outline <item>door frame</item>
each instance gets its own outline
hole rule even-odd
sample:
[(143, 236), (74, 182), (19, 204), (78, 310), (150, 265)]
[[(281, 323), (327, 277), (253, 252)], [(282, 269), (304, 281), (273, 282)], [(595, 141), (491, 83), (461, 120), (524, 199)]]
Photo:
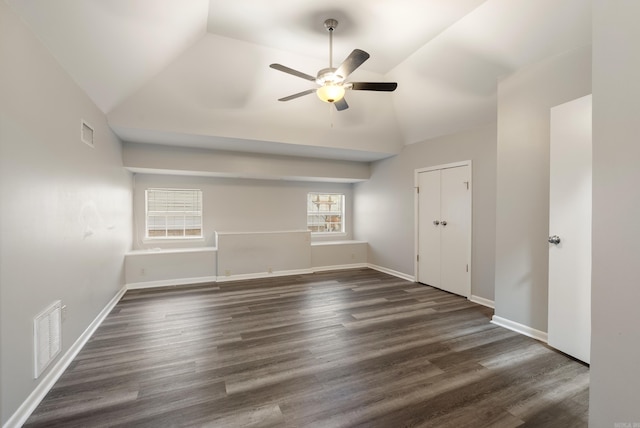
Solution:
[(469, 166), (469, 201), (470, 219), (468, 233), (468, 239), (467, 258), (469, 261), (469, 270), (467, 273), (467, 279), (469, 284), (468, 299), (472, 296), (471, 287), (471, 275), (473, 267), (472, 256), (473, 200), (473, 172), (471, 160), (462, 161), (420, 168), (414, 170), (414, 282), (418, 282), (419, 274), (419, 264), (418, 260), (419, 248), (419, 197), (418, 193), (419, 181), (419, 174), (431, 171), (448, 169), (465, 166)]

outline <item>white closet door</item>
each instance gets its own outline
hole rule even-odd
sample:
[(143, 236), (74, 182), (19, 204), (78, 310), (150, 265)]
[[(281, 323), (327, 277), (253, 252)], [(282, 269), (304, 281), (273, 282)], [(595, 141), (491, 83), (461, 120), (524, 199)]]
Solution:
[(418, 196), (418, 282), (433, 286), (466, 297), (470, 297), (470, 276), (469, 271), (471, 212), (470, 167), (466, 165), (420, 172), (417, 174)]
[[(548, 333), (548, 344), (587, 363), (590, 361), (591, 311), (591, 259), (592, 159), (591, 111), (592, 99), (589, 95), (551, 109), (550, 178), (550, 207)], [(551, 238), (555, 235), (559, 238), (559, 243)]]
[(419, 201), (419, 275), (418, 282), (441, 288), (441, 276), (440, 267), (441, 263), (440, 226), (440, 170), (435, 170), (421, 173), (419, 175), (418, 185), (420, 190), (418, 195)]
[(469, 166), (441, 170), (441, 284), (445, 290), (468, 297), (470, 296), (470, 289), (468, 269), (469, 265), (469, 257), (468, 253), (470, 229), (470, 189)]

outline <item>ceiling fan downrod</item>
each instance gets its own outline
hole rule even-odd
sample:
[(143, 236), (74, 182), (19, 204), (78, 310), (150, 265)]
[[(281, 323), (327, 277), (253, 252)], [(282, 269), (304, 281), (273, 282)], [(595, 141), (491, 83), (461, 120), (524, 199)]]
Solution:
[(332, 60), (333, 56), (333, 32), (336, 27), (337, 27), (338, 23), (339, 22), (335, 19), (330, 19), (332, 18), (325, 20), (324, 24), (325, 28), (329, 31), (330, 38), (329, 36), (329, 68), (333, 70), (333, 64)]

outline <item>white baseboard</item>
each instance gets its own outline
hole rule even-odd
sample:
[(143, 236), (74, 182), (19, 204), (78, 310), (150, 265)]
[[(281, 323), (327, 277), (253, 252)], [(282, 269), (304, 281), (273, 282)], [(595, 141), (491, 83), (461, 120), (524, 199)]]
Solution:
[(306, 274), (310, 274), (314, 272), (313, 269), (301, 269), (297, 270), (277, 271), (271, 273), (265, 272), (224, 276), (217, 276), (217, 282), (226, 282), (244, 280), (257, 279), (261, 279), (265, 278), (285, 276)]
[(107, 304), (91, 323), (72, 345), (60, 358), (43, 378), (37, 386), (3, 426), (3, 428), (17, 428), (22, 426), (53, 386), (100, 325), (122, 297), (126, 291), (126, 287), (122, 287), (118, 292)]
[(469, 300), (475, 303), (491, 308), (495, 308), (494, 300), (490, 300), (479, 296), (471, 295), (469, 298)]
[[(366, 263), (350, 264), (314, 267), (307, 269), (280, 271), (270, 273), (266, 272), (243, 274), (226, 276), (189, 278), (185, 278), (166, 280), (151, 281), (126, 284), (126, 289), (129, 290), (150, 288), (167, 287), (214, 282), (227, 282), (243, 280), (260, 279), (275, 277), (305, 274), (311, 274), (315, 272), (319, 272), (372, 267)], [(390, 270), (384, 270), (384, 272), (395, 276), (404, 275)], [(383, 268), (373, 268), (383, 272)], [(409, 279), (405, 275), (402, 279)]]
[(545, 343), (547, 342), (547, 333), (513, 321), (494, 315), (492, 318), (491, 323), (508, 329), (516, 332), (533, 338), (541, 341)]
[(416, 282), (414, 276), (386, 268), (379, 266), (371, 264), (367, 264), (367, 267), (396, 277), (412, 282)]
[(150, 281), (126, 284), (126, 290), (165, 287), (185, 285), (207, 283), (212, 282), (216, 282), (219, 278), (215, 276), (209, 276), (207, 277), (202, 277), (184, 278), (164, 280)]
[(313, 272), (320, 272), (340, 270), (349, 269), (365, 268), (368, 267), (366, 263), (358, 263), (356, 264), (350, 264), (340, 265), (326, 266), (314, 267), (312, 268)]
[(282, 271), (278, 271), (270, 273), (266, 272), (232, 275), (228, 276), (183, 278), (166, 280), (150, 281), (126, 284), (126, 290), (164, 287), (168, 287), (215, 282), (227, 282), (285, 276), (305, 274), (310, 274), (317, 272), (363, 268), (369, 268), (398, 277), (415, 283), (414, 277), (397, 271), (366, 263), (351, 264), (313, 267), (310, 269), (303, 269)]

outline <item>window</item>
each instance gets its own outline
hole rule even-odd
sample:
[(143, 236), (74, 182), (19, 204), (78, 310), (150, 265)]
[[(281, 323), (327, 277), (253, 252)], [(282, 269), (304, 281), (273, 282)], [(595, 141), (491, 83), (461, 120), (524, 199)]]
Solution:
[(153, 239), (199, 238), (203, 237), (202, 228), (202, 191), (197, 189), (147, 189), (145, 193), (146, 197), (146, 237)]
[(344, 194), (308, 193), (307, 202), (307, 220), (308, 230), (314, 233), (344, 233)]

